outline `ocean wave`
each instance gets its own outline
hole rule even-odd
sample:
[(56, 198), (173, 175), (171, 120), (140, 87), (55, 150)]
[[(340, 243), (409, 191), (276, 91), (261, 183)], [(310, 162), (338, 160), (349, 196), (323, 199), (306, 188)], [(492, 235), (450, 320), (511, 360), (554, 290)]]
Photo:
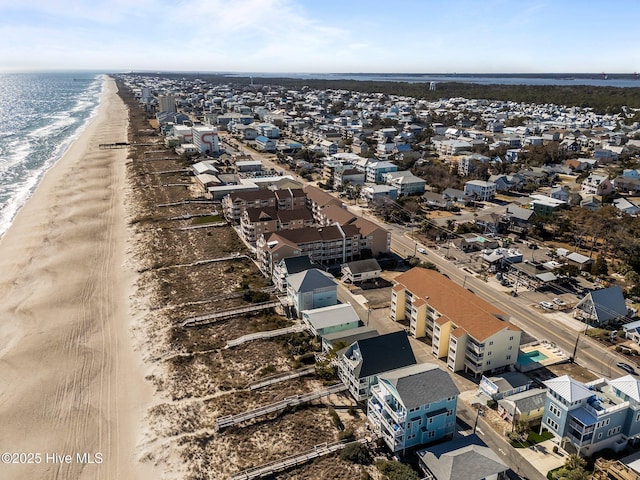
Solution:
[[(0, 238), (7, 231), (20, 209), (33, 194), (45, 173), (63, 156), (97, 114), (105, 81), (104, 75), (99, 75), (86, 82), (70, 84), (64, 76), (55, 77), (33, 76), (34, 85), (25, 84), (24, 91), (47, 90), (58, 92), (55, 102), (43, 102), (41, 97), (33, 97), (32, 103), (21, 104), (22, 108), (11, 120), (11, 124), (3, 126), (8, 131), (0, 133), (4, 138), (0, 147)], [(14, 98), (3, 98), (0, 91), (0, 104), (4, 101), (11, 102)]]

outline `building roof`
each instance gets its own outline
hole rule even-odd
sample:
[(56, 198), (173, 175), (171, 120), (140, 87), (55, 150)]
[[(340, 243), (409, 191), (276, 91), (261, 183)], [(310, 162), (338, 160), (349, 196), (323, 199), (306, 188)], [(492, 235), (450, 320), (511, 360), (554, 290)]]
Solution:
[(545, 403), (546, 395), (546, 390), (541, 388), (535, 388), (505, 397), (498, 402), (502, 407), (513, 415), (518, 412), (524, 413), (533, 411), (543, 407)]
[(429, 363), (422, 363), (408, 366), (379, 375), (378, 380), (386, 385), (394, 388), (406, 409), (412, 409), (447, 398), (457, 396), (460, 392), (452, 380), (450, 375), (435, 364)]
[(357, 274), (379, 270), (382, 270), (376, 259), (368, 259), (349, 262), (344, 265), (350, 270), (352, 274)]
[(242, 201), (246, 201), (265, 200), (269, 199), (274, 198), (273, 192), (269, 190), (257, 190), (253, 191), (245, 191), (233, 192), (229, 194), (231, 202)]
[(319, 206), (323, 206), (329, 204), (335, 204), (341, 206), (342, 202), (328, 193), (316, 187), (310, 185), (306, 185), (303, 187), (308, 199)]
[(319, 269), (313, 268), (288, 276), (287, 281), (294, 291), (299, 293), (304, 292), (311, 292), (318, 289), (330, 287), (334, 286), (337, 290), (337, 283), (332, 279), (331, 275)]
[(320, 212), (328, 221), (332, 222), (336, 222), (342, 225), (350, 224), (356, 220), (357, 216), (341, 206), (336, 204), (328, 204), (322, 208)]
[(563, 375), (563, 376), (548, 380), (543, 382), (548, 389), (552, 390), (557, 394), (570, 403), (589, 398), (594, 395), (594, 392), (587, 387), (582, 383), (573, 379), (567, 375)]
[(435, 271), (417, 267), (410, 270), (396, 277), (394, 281), (422, 299), (426, 299), (430, 305), (443, 315), (438, 319), (440, 323), (450, 321), (467, 331), (473, 338), (481, 342), (500, 331), (506, 329), (519, 332), (520, 329), (499, 318), (507, 318), (507, 314)]
[(302, 255), (300, 256), (283, 258), (282, 260), (284, 267), (289, 275), (295, 274), (304, 271), (314, 268), (315, 264), (311, 261), (309, 255)]
[(640, 402), (640, 381), (635, 377), (631, 375), (628, 375), (612, 380), (611, 379), (608, 383), (615, 388), (628, 396), (637, 402)]
[(475, 435), (471, 435), (448, 442), (433, 446), (428, 449), (418, 451), (417, 454), (421, 461), (434, 476), (436, 480), (479, 480), (507, 471), (509, 467), (489, 448)]
[(601, 323), (605, 323), (610, 320), (625, 316), (627, 315), (627, 309), (621, 287), (616, 285), (612, 287), (591, 291), (577, 304), (575, 308), (591, 310), (588, 312), (595, 316), (596, 320)]
[(350, 304), (346, 303), (347, 304), (340, 304), (302, 311), (303, 318), (316, 330), (348, 323), (359, 322), (360, 320), (356, 312)]
[(416, 360), (405, 330), (400, 331), (356, 341), (352, 346), (357, 344), (362, 360), (353, 372), (357, 378), (363, 378), (407, 366), (415, 364)]
[(321, 335), (323, 340), (324, 341), (332, 345), (338, 342), (345, 342), (348, 346), (357, 341), (377, 336), (379, 336), (379, 332), (371, 327), (366, 326), (362, 326), (351, 329)]

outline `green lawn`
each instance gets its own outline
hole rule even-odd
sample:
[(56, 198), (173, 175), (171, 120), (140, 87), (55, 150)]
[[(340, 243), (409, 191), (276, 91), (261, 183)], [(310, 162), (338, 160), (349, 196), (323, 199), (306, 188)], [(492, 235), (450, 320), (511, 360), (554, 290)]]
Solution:
[(527, 448), (531, 446), (553, 438), (553, 434), (548, 431), (544, 430), (541, 435), (536, 432), (532, 431), (528, 432), (527, 440), (523, 442), (517, 441), (512, 441), (511, 444), (514, 448)]

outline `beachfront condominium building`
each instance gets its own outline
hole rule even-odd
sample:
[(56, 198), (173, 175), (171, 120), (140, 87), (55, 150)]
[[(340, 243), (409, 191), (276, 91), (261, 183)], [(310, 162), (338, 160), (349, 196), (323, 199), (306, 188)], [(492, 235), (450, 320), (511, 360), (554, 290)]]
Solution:
[(176, 103), (174, 95), (158, 95), (158, 107), (159, 111), (164, 112), (176, 112)]
[(306, 207), (306, 197), (302, 189), (287, 189), (278, 190), (260, 190), (248, 192), (233, 192), (223, 198), (221, 203), (225, 218), (230, 221), (240, 221), (243, 211), (247, 209), (275, 207), (279, 210), (291, 210)]
[(391, 318), (395, 321), (408, 321), (410, 334), (417, 338), (431, 337), (432, 353), (435, 357), (446, 359), (448, 368), (454, 371), (463, 370), (476, 376), (489, 372), (501, 371), (516, 364), (521, 333), (519, 329), (506, 321), (507, 315), (487, 302), (433, 270), (416, 267), (395, 278), (391, 298)]
[(421, 363), (383, 373), (377, 376), (377, 383), (370, 388), (371, 395), (367, 405), (367, 416), (375, 431), (393, 452), (451, 437), (455, 430), (457, 399), (459, 392), (449, 374), (433, 363)]
[(640, 439), (640, 381), (631, 374), (612, 380), (602, 378), (588, 383), (583, 383), (565, 375), (543, 382), (548, 389), (541, 429), (548, 429), (564, 446), (569, 442), (575, 447), (579, 455), (590, 456), (606, 447), (619, 452), (628, 445), (636, 445)]
[(209, 154), (218, 153), (219, 151), (218, 135), (217, 128), (210, 125), (200, 125), (192, 127), (193, 143), (201, 154)]
[(256, 242), (256, 251), (258, 263), (264, 274), (271, 275), (274, 264), (286, 257), (304, 255), (308, 255), (313, 262), (323, 265), (338, 263), (345, 263), (360, 257), (361, 236), (360, 231), (356, 226), (350, 225), (343, 226), (337, 225), (320, 227), (304, 227), (292, 230), (283, 230), (269, 234), (259, 236)]

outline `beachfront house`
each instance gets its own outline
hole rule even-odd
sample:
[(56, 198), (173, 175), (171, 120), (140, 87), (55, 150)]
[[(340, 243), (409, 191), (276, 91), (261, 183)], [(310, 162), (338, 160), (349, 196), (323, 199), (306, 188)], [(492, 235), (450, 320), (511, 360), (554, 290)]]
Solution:
[(377, 383), (370, 388), (371, 395), (367, 404), (367, 417), (375, 432), (381, 437), (391, 451), (395, 453), (405, 449), (447, 438), (454, 434), (457, 402), (459, 391), (449, 374), (433, 363), (421, 363), (378, 374)]
[(314, 268), (291, 275), (287, 278), (287, 298), (299, 318), (301, 318), (303, 310), (310, 310), (337, 304), (337, 284), (329, 274), (319, 269)]
[(339, 353), (338, 364), (338, 375), (340, 379), (347, 387), (350, 393), (356, 401), (362, 402), (368, 399), (371, 387), (377, 383), (379, 374), (407, 366), (416, 364), (416, 360), (405, 331), (398, 331), (391, 333), (368, 338), (356, 341)]
[(348, 302), (344, 304), (339, 304), (308, 310), (302, 310), (302, 320), (309, 328), (314, 335), (323, 336), (333, 333), (342, 332), (360, 327), (360, 320), (356, 312)]

